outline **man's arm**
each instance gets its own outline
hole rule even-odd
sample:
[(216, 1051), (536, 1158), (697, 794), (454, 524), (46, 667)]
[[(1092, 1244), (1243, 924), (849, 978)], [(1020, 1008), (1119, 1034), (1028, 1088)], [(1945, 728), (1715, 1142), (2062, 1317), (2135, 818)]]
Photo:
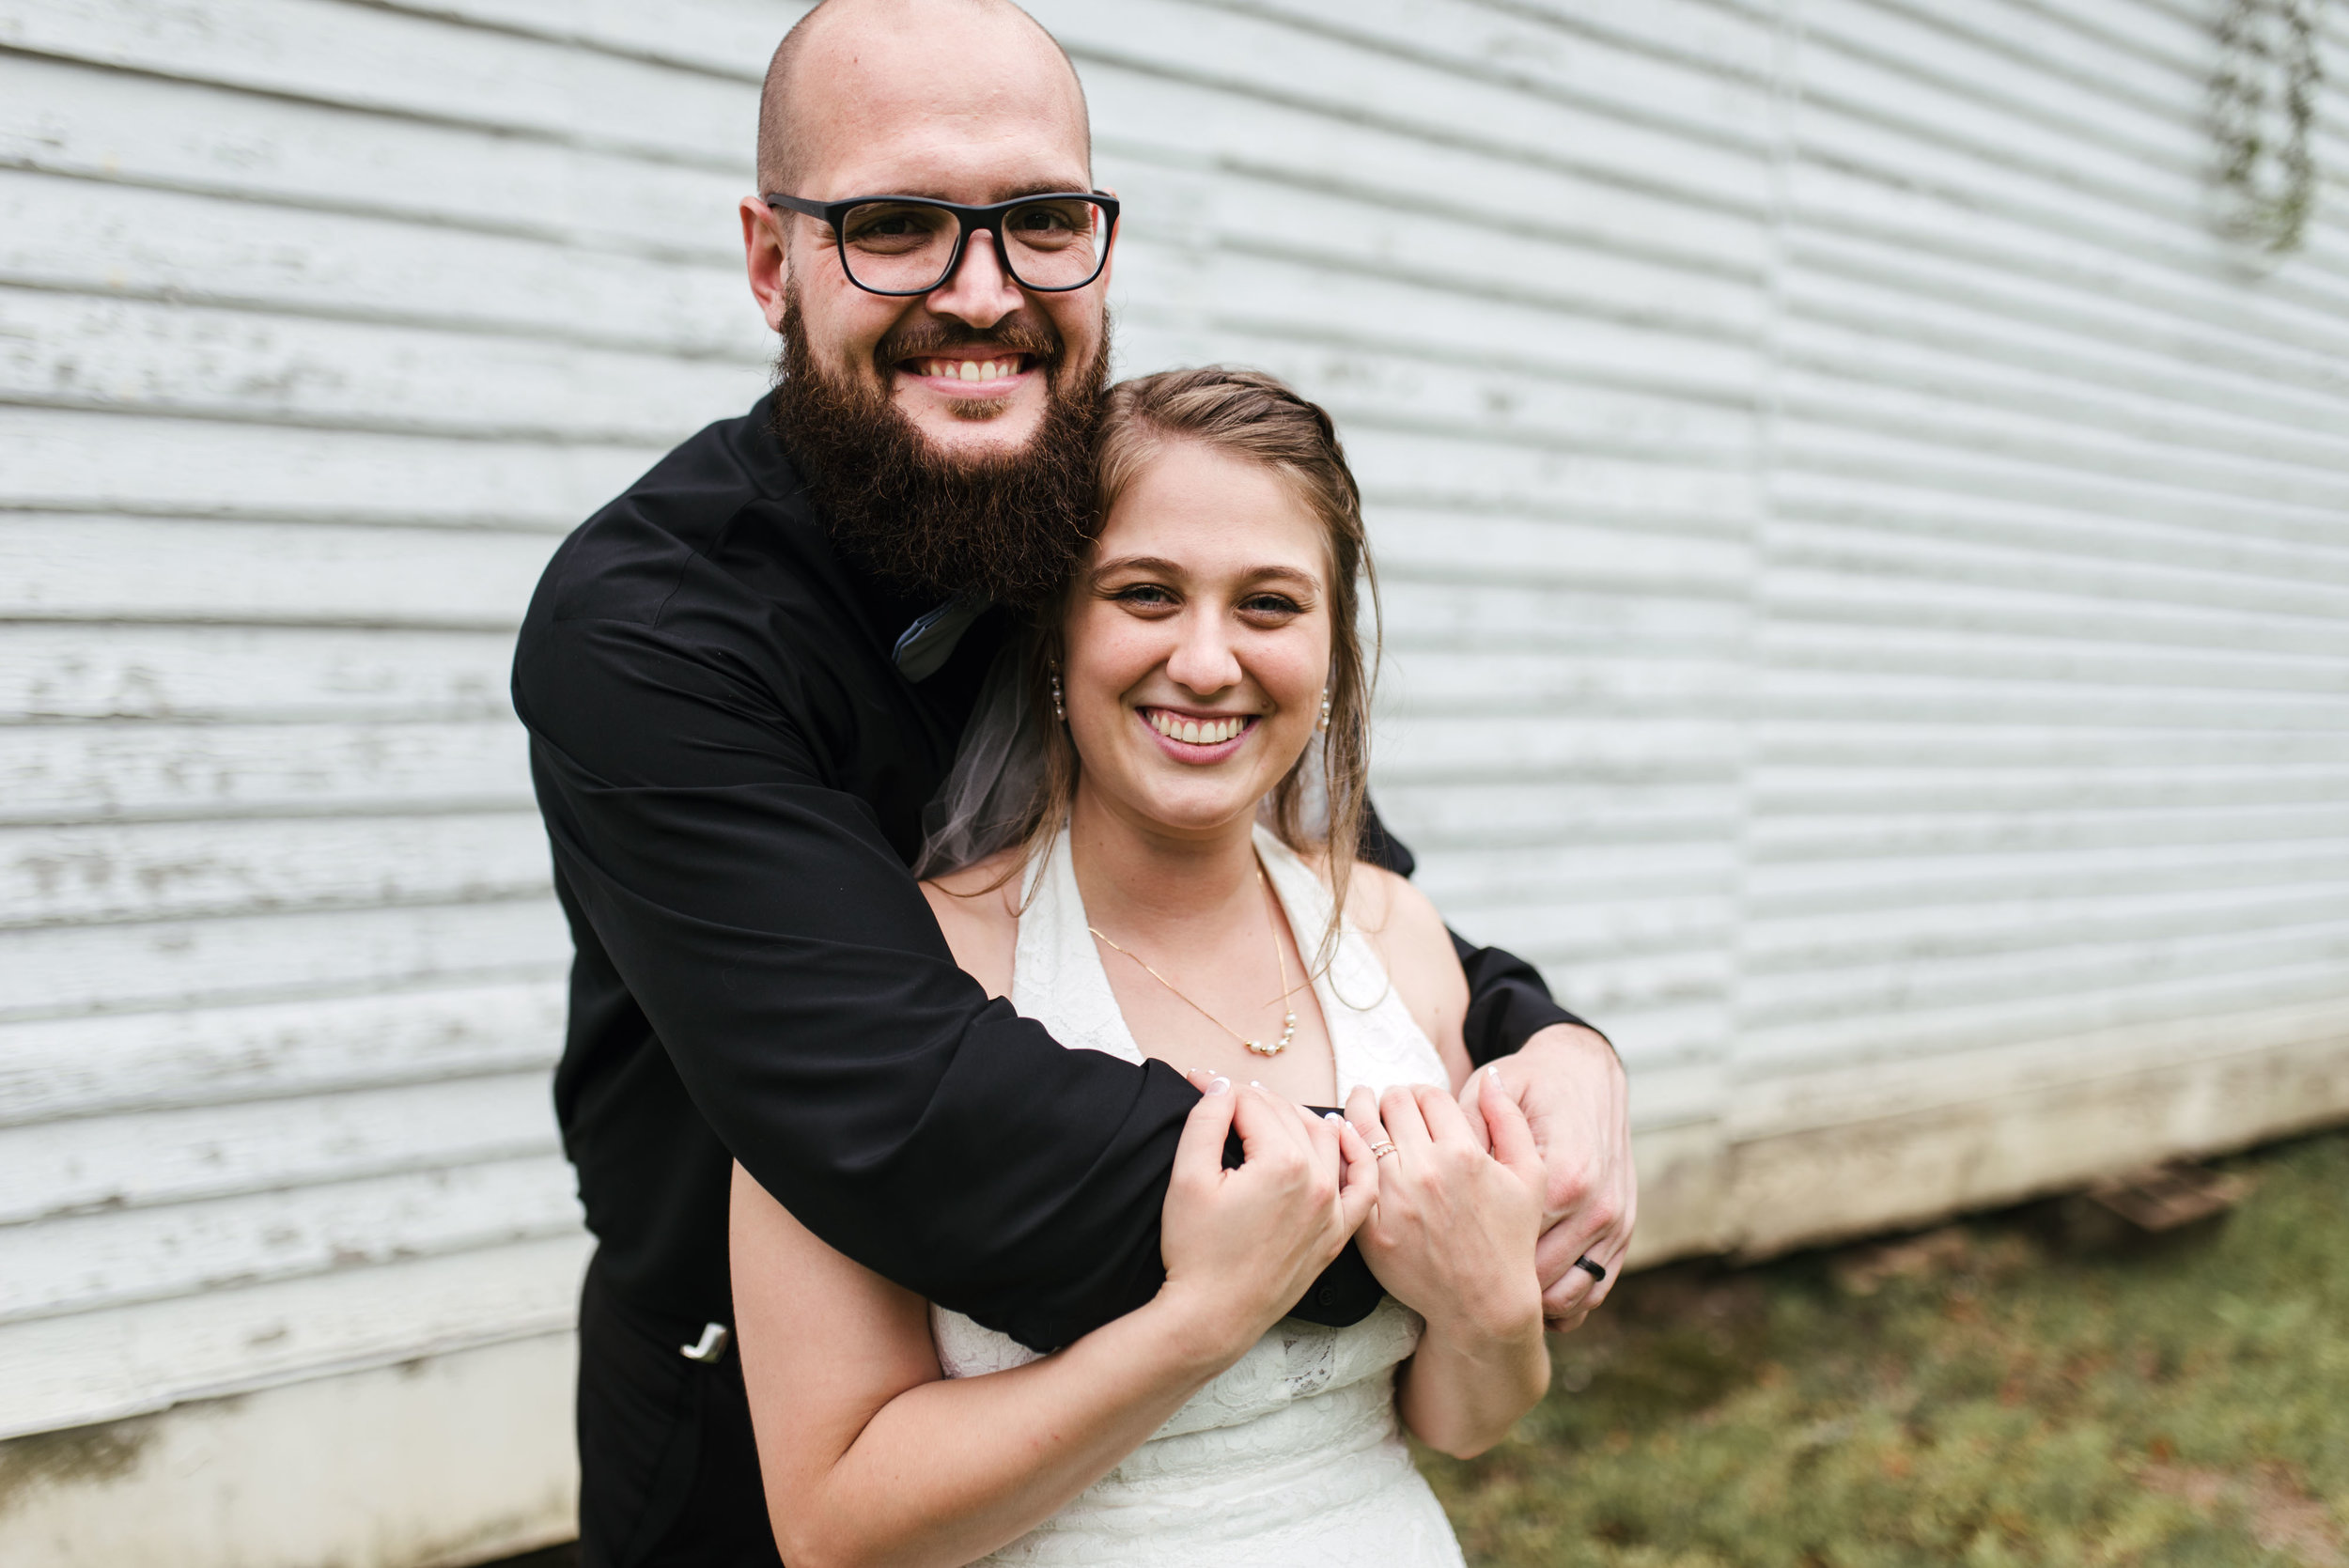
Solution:
[(1159, 1222), (1175, 1143), (1197, 1093), (1162, 1063), (1139, 1068), (1098, 1052), (1066, 1050), (957, 968), (918, 887), (863, 802), (828, 785), (815, 751), (760, 687), (630, 621), (555, 620), (534, 627), (516, 666), (516, 706), (531, 731), (534, 776), (562, 880), (670, 1056), (696, 1107), (748, 1171), (812, 1231), (873, 1270), (1042, 1349), (1060, 1344), (1150, 1298), (1159, 1284)]
[[(1481, 1070), (1460, 1097), (1473, 1126), (1483, 1126), (1476, 1106), (1483, 1078), (1500, 1062), (1502, 1085), (1525, 1112), (1542, 1154), (1546, 1177), (1544, 1233), (1536, 1255), (1547, 1323), (1553, 1331), (1569, 1331), (1603, 1301), (1619, 1275), (1637, 1218), (1637, 1184), (1630, 1140), (1627, 1082), (1620, 1059), (1605, 1036), (1554, 1001), (1535, 967), (1503, 950), (1475, 946), (1454, 930), (1450, 934), (1469, 982), (1470, 997), (1465, 1026), (1467, 1048)], [(1408, 877), (1416, 860), (1378, 817), (1374, 805), (1366, 812), (1361, 846), (1361, 858)], [(1603, 1281), (1581, 1265), (1585, 1259), (1606, 1272)]]

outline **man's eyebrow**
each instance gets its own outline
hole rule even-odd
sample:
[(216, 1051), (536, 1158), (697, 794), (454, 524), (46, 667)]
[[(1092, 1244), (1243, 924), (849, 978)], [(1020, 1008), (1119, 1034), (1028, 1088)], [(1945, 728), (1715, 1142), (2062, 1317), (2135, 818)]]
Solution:
[(1024, 197), (1051, 194), (1065, 195), (1091, 194), (1086, 184), (1051, 181), (1033, 181), (1017, 185), (998, 188), (994, 194), (997, 202), (1017, 200)]
[[(1017, 184), (995, 188), (988, 201), (972, 205), (994, 205), (1033, 196), (1090, 194), (1089, 188), (1083, 184), (1047, 179), (1024, 181)], [(886, 191), (857, 193), (836, 199), (847, 200), (886, 199), (892, 197), (934, 201), (954, 205), (962, 205), (957, 198), (938, 190), (903, 186)]]

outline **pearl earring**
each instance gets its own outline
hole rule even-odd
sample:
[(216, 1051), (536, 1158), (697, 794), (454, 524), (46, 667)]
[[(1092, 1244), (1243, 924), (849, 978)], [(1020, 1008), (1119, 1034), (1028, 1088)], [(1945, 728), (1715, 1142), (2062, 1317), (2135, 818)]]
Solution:
[(1066, 720), (1063, 684), (1058, 671), (1055, 667), (1051, 672), (1050, 679), (1050, 697), (1055, 720), (1065, 723)]
[(1330, 694), (1326, 687), (1320, 697), (1319, 716), (1316, 728), (1320, 731), (1327, 732), (1330, 724), (1331, 706)]

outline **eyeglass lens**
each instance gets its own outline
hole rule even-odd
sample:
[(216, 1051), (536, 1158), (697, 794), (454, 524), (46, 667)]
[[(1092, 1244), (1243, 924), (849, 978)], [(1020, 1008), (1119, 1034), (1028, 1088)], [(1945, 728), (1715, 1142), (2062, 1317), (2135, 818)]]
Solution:
[[(943, 283), (955, 254), (960, 221), (952, 211), (917, 202), (873, 202), (848, 210), (840, 223), (841, 252), (851, 278), (862, 287), (892, 293), (926, 292)], [(1075, 288), (1089, 283), (1099, 272), (1104, 225), (1100, 209), (1090, 201), (1046, 198), (1006, 210), (1002, 219), (1002, 258), (1018, 283), (1043, 290)]]

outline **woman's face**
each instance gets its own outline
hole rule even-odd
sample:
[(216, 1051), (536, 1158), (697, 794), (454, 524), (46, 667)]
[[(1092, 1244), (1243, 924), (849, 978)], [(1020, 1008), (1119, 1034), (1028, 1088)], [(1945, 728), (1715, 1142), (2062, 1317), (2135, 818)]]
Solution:
[(1332, 647), (1326, 532), (1287, 481), (1261, 464), (1175, 439), (1152, 455), (1117, 502), (1074, 585), (1063, 628), (1065, 704), (1085, 789), (1110, 809), (1160, 831), (1206, 835), (1246, 817), (1296, 763), (1314, 736)]

